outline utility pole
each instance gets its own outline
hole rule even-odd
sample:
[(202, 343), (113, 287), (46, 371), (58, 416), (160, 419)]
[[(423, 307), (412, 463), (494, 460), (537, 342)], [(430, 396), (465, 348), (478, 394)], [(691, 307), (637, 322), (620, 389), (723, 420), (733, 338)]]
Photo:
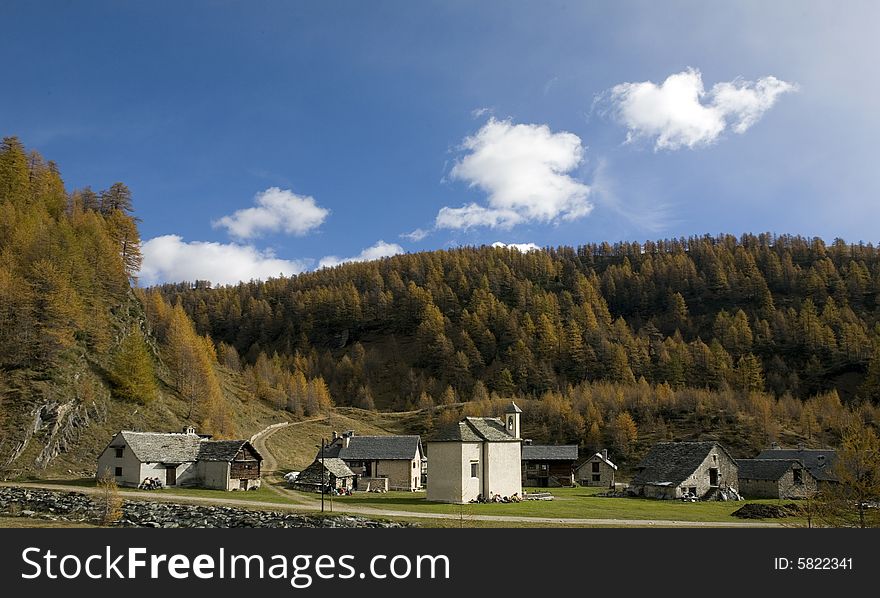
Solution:
[[(324, 464), (325, 446), (325, 441), (322, 437), (321, 452), (321, 463), (322, 467), (321, 478), (321, 512), (324, 513), (324, 501), (325, 487), (326, 485), (324, 481), (326, 473)], [(328, 481), (330, 476), (327, 476)]]

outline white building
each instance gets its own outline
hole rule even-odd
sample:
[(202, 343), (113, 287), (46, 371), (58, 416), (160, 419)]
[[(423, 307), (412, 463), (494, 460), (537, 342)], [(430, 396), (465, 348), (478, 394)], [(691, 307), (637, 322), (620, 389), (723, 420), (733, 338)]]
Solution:
[(508, 497), (522, 494), (520, 418), (522, 411), (512, 402), (505, 412), (505, 419), (481, 417), (468, 417), (441, 431), (432, 439), (427, 441), (428, 473), (427, 500), (451, 503), (466, 503), (481, 498), (489, 500), (494, 496)]
[(97, 477), (109, 475), (121, 486), (138, 487), (148, 478), (158, 478), (163, 486), (191, 486), (227, 490), (246, 490), (260, 487), (260, 468), (262, 457), (247, 440), (234, 440), (216, 441), (196, 434), (193, 428), (188, 428), (184, 433), (164, 433), (121, 431), (117, 433), (99, 457), (97, 465)]

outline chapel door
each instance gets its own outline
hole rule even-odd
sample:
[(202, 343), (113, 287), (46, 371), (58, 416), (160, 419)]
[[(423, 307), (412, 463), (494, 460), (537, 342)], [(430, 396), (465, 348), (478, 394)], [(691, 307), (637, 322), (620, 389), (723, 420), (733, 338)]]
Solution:
[(176, 472), (177, 466), (166, 466), (166, 477), (165, 486), (172, 486), (176, 485)]

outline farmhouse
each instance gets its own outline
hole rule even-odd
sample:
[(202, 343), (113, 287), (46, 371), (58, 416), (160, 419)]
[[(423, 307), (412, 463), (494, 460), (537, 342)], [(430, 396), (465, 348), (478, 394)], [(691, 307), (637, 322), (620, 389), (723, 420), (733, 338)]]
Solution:
[(816, 478), (804, 466), (802, 462), (796, 459), (745, 459), (737, 461), (740, 493), (746, 498), (772, 498), (785, 499), (806, 498), (816, 493), (818, 485)]
[(138, 487), (148, 478), (157, 478), (165, 486), (190, 486), (228, 490), (249, 490), (260, 486), (260, 468), (262, 457), (247, 440), (214, 441), (207, 436), (196, 435), (194, 428), (188, 428), (182, 433), (165, 433), (121, 431), (115, 435), (98, 459), (97, 476), (111, 475), (119, 485)]
[(738, 475), (736, 462), (718, 442), (665, 442), (656, 444), (637, 467), (637, 472), (630, 484), (630, 492), (638, 496), (668, 499), (680, 498), (686, 495), (705, 500), (727, 497), (729, 490), (738, 491)]
[(365, 489), (379, 484), (386, 489), (413, 491), (421, 489), (423, 472), (426, 462), (420, 437), (415, 435), (358, 436), (351, 430), (339, 436), (334, 431), (332, 443), (324, 449), (324, 457), (340, 458), (357, 476), (355, 483), (355, 489)]
[(578, 445), (531, 445), (527, 440), (522, 447), (522, 486), (551, 487), (570, 486), (574, 484), (573, 468), (578, 456)]
[(615, 478), (615, 473), (619, 467), (608, 459), (608, 450), (604, 448), (601, 452), (597, 452), (578, 466), (575, 471), (575, 480), (582, 486), (589, 486), (614, 488)]
[(520, 419), (522, 411), (512, 402), (505, 412), (505, 420), (487, 417), (468, 417), (442, 430), (433, 438), (429, 440), (427, 450), (429, 471), (427, 500), (452, 503), (466, 503), (480, 499), (490, 499), (494, 496), (509, 497), (522, 494)]
[(836, 484), (838, 480), (834, 470), (837, 458), (836, 451), (832, 449), (807, 449), (800, 447), (796, 449), (782, 449), (774, 446), (759, 453), (754, 459), (792, 459), (800, 461), (803, 465), (816, 480), (818, 485), (818, 489), (821, 490), (828, 485)]
[(326, 492), (332, 489), (352, 489), (357, 475), (339, 458), (326, 457), (322, 460), (319, 456), (316, 460), (300, 473), (292, 484), (293, 488), (304, 491), (321, 492), (323, 486)]

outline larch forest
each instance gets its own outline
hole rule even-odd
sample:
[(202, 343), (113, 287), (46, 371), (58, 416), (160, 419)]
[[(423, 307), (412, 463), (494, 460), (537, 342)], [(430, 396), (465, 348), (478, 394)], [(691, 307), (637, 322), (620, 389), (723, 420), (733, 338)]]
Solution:
[(87, 471), (113, 429), (151, 429), (190, 424), (223, 439), (279, 417), (302, 418), (347, 405), (365, 410), (424, 411), (419, 434), (465, 415), (497, 413), (512, 397), (526, 410), (527, 433), (537, 441), (577, 443), (586, 451), (609, 445), (630, 464), (658, 439), (720, 439), (743, 457), (774, 441), (836, 447), (842, 428), (854, 422), (878, 426), (880, 391), (880, 251), (871, 244), (776, 234), (711, 235), (633, 243), (596, 243), (531, 251), (482, 246), (399, 255), (373, 262), (351, 263), (294, 276), (216, 287), (206, 280), (139, 288), (136, 277), (142, 261), (133, 193), (121, 181), (104, 190), (66, 189), (58, 167), (10, 136), (0, 146), (0, 467), (5, 478), (50, 471)]

